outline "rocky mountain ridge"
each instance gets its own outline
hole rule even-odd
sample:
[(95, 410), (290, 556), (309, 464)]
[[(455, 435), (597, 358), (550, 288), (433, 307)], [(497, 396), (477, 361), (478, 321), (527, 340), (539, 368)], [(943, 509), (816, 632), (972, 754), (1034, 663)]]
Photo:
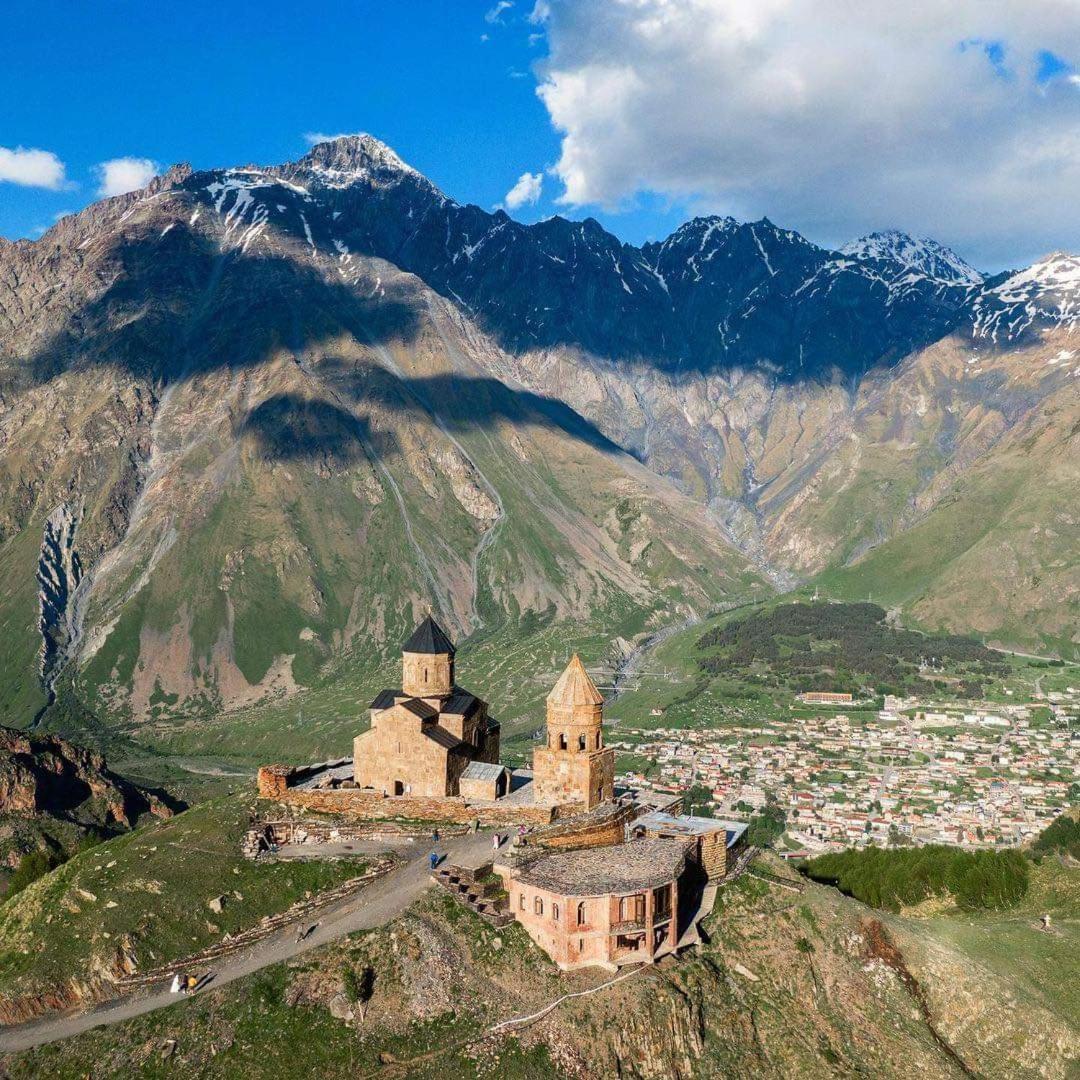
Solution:
[(0, 567), (11, 584), (0, 608), (6, 708), (35, 711), (57, 672), (72, 668), (99, 709), (147, 719), (189, 703), (236, 707), (304, 688), (360, 652), (381, 658), (430, 601), (460, 636), (526, 626), (548, 633), (570, 618), (629, 637), (779, 585), (829, 574), (837, 591), (865, 588), (866, 567), (915, 618), (1059, 652), (1074, 647), (1077, 586), (1068, 493), (1075, 490), (1076, 352), (1070, 345), (1079, 283), (1066, 256), (987, 282), (946, 248), (884, 233), (831, 253), (772, 223), (701, 217), (642, 249), (621, 243), (595, 222), (554, 218), (531, 226), (451, 200), (376, 139), (352, 136), (316, 146), (296, 163), (197, 172), (179, 165), (141, 191), (106, 200), (61, 221), (39, 240), (0, 247)]
[(0, 850), (7, 865), (15, 866), (24, 852), (40, 847), (52, 849), (69, 847), (88, 832), (98, 837), (133, 827), (145, 816), (170, 817), (174, 807), (153, 794), (110, 772), (103, 756), (53, 735), (31, 735), (8, 728), (0, 728)]

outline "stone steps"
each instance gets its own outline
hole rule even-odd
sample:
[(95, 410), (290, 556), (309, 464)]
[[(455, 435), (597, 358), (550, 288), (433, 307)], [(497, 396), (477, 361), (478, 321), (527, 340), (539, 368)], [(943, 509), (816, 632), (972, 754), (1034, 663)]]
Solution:
[(500, 906), (496, 896), (500, 889), (499, 882), (478, 882), (476, 878), (488, 875), (492, 869), (489, 864), (474, 871), (454, 866), (438, 868), (432, 873), (432, 880), (486, 921), (497, 927), (502, 927), (514, 921), (512, 914)]

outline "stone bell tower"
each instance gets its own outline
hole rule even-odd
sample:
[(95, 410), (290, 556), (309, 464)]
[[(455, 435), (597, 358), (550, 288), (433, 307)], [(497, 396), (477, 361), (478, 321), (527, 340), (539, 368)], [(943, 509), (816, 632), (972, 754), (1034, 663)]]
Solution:
[(583, 806), (588, 810), (604, 801), (612, 799), (614, 794), (614, 751), (603, 747), (602, 720), (603, 699), (584, 667), (576, 653), (547, 698), (547, 734), (545, 747), (534, 750), (534, 789), (536, 802)]
[(429, 614), (419, 625), (403, 646), (402, 659), (403, 666), (402, 691), (405, 696), (436, 701), (447, 697), (453, 692), (455, 676), (455, 649), (447, 635)]

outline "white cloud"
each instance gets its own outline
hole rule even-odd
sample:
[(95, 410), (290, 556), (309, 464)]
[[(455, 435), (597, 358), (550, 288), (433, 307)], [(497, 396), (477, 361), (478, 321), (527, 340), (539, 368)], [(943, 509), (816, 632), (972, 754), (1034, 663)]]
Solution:
[[(1080, 98), (1070, 80), (1080, 63), (1080, 4), (1058, 0), (964, 0), (853, 4), (845, 0), (541, 0), (534, 11), (545, 27), (550, 53), (538, 92), (563, 140), (555, 172), (564, 186), (562, 202), (618, 207), (642, 192), (657, 192), (693, 208), (754, 217), (765, 215), (833, 244), (873, 228), (894, 226), (938, 236), (985, 265), (999, 265), (1061, 246), (1080, 247)], [(1050, 50), (1067, 65), (1060, 76), (1040, 82), (1040, 52)]]
[(524, 172), (506, 195), (504, 201), (507, 208), (511, 210), (515, 210), (526, 204), (535, 204), (541, 195), (543, 178), (541, 173)]
[(51, 151), (18, 147), (11, 149), (0, 146), (0, 182), (10, 182), (21, 186), (45, 188), (51, 190), (62, 190), (67, 186), (64, 163)]
[(513, 0), (498, 0), (495, 4), (484, 16), (486, 22), (493, 24), (500, 22), (502, 14), (514, 6)]
[(142, 188), (155, 176), (160, 172), (160, 165), (150, 159), (133, 157), (121, 157), (100, 163), (96, 168), (100, 184), (97, 195), (107, 197), (119, 195)]

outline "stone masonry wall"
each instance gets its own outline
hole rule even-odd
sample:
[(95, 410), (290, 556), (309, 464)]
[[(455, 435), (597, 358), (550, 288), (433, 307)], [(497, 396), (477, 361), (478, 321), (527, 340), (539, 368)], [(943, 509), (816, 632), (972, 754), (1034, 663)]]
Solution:
[(281, 794), (272, 797), (282, 804), (316, 812), (352, 816), (367, 820), (380, 820), (396, 818), (465, 823), (477, 820), (483, 825), (508, 826), (521, 824), (532, 825), (545, 825), (551, 822), (554, 812), (551, 806), (524, 806), (470, 803), (459, 797), (426, 797), (414, 796), (386, 797), (379, 793), (354, 789), (319, 790), (286, 788)]

